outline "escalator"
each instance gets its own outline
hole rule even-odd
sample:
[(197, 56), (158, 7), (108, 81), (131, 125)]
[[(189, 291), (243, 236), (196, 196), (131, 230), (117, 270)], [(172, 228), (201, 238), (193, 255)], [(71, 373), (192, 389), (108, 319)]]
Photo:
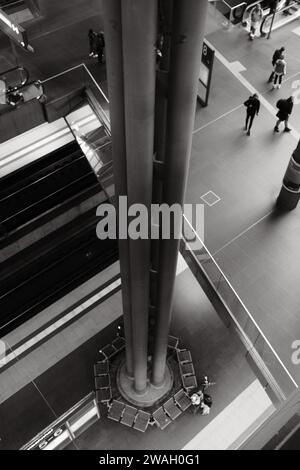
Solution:
[[(35, 229), (31, 228), (34, 242), (28, 247), (0, 263), (0, 337), (11, 331), (69, 292), (101, 271), (118, 259), (118, 244), (116, 240), (98, 240), (96, 233), (96, 206), (81, 212), (75, 204), (78, 214), (72, 221), (61, 226), (43, 237), (36, 240)], [(82, 194), (99, 193), (103, 201), (107, 200), (105, 193), (77, 142), (73, 141), (63, 147), (0, 179), (0, 216), (2, 231), (0, 246), (7, 246), (11, 236), (21, 227), (28, 226), (46, 215), (56, 214), (55, 210), (71, 198), (77, 199)]]
[(68, 202), (74, 199), (78, 202), (78, 198), (82, 196), (82, 200), (101, 190), (96, 178), (80, 148), (76, 142), (73, 142), (53, 152), (47, 156), (12, 173), (0, 180), (0, 247), (4, 242), (8, 244), (13, 235), (25, 228), (29, 232), (33, 222), (35, 227), (45, 219), (45, 214), (49, 217), (62, 210)]
[(69, 226), (65, 226), (54, 234), (46, 238), (41, 245), (22, 253), (22, 258), (17, 256), (9, 261), (9, 267), (5, 264), (0, 265), (0, 338), (21, 324), (101, 271), (118, 259), (118, 249), (116, 240), (99, 240), (96, 235), (96, 218), (94, 210), (78, 219)]
[[(271, 19), (273, 15), (276, 4), (276, 0), (220, 0), (215, 2), (214, 3), (216, 9), (225, 17), (229, 24), (238, 25), (236, 24), (241, 24), (245, 27), (247, 27), (249, 22), (252, 9), (258, 4), (260, 4), (263, 10), (262, 31), (269, 31)], [(278, 16), (285, 15), (287, 11), (290, 15), (290, 21), (294, 18), (300, 6), (299, 0), (279, 0), (277, 5), (276, 14)]]

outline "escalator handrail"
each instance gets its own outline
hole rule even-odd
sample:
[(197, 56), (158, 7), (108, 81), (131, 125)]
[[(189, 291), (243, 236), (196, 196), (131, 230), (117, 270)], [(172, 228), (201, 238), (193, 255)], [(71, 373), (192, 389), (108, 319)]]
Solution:
[[(77, 178), (68, 184), (58, 189), (58, 190), (31, 204), (20, 211), (14, 213), (7, 218), (0, 221), (1, 224), (4, 224), (18, 216), (23, 213), (24, 213), (34, 207), (39, 205), (42, 202), (44, 202), (56, 195), (63, 192), (66, 188), (69, 188), (80, 181), (84, 180), (85, 178), (89, 177), (94, 173), (90, 172), (86, 174)], [(98, 184), (96, 180), (94, 184)]]
[[(268, 33), (270, 31), (266, 32), (264, 31), (264, 27), (266, 22), (273, 17), (274, 13), (273, 12), (264, 16), (264, 17), (261, 23), (260, 29), (260, 33), (263, 35)], [(295, 0), (290, 4), (288, 5), (283, 7), (276, 10), (275, 14), (283, 12), (291, 8), (293, 5), (298, 4), (300, 3), (300, 1), (299, 0)]]
[[(28, 84), (29, 77), (29, 73), (27, 69), (25, 67), (21, 66), (17, 66), (0, 73), (0, 78), (7, 75), (8, 74), (17, 70), (19, 70), (25, 72), (25, 77), (23, 81), (21, 83), (20, 87), (22, 87)], [(31, 83), (35, 83), (34, 81)], [(18, 87), (14, 87), (14, 89), (16, 88)]]
[[(260, 4), (264, 1), (262, 0), (256, 0), (246, 7), (245, 10), (243, 14), (242, 22), (246, 22), (249, 17), (250, 14), (252, 9), (256, 6), (254, 5)], [(267, 6), (267, 7), (263, 9), (264, 16), (262, 22), (263, 22), (266, 17), (274, 13), (271, 13), (271, 9), (270, 6)], [(281, 3), (285, 1), (286, 0), (279, 0), (277, 7), (276, 12), (282, 11), (285, 9), (281, 7)]]
[[(8, 200), (19, 193), (31, 187), (34, 190), (33, 186), (45, 180), (49, 177), (53, 176), (57, 174), (61, 171), (67, 168), (80, 161), (85, 159), (83, 155), (79, 155), (81, 156), (72, 161), (65, 164), (61, 167), (55, 169), (51, 171), (37, 179), (31, 182), (25, 186), (23, 186), (13, 192), (12, 192), (1, 198), (0, 199), (0, 203), (4, 202), (4, 201)], [(71, 156), (73, 155), (69, 156), (65, 158), (68, 158), (73, 157)]]

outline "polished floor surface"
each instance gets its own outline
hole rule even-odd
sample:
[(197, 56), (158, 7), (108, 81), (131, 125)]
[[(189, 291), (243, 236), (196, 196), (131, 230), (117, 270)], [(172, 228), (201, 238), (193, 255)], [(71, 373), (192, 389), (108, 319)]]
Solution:
[[(219, 18), (210, 10), (206, 37), (217, 51), (209, 106), (205, 109), (197, 108), (189, 182), (186, 201), (200, 203), (202, 194), (212, 191), (221, 199), (216, 205), (205, 207), (205, 242), (281, 358), (300, 385), (300, 368), (291, 363), (292, 342), (300, 338), (300, 300), (298, 294), (300, 267), (298, 251), (300, 207), (291, 213), (279, 214), (273, 209), (284, 172), (300, 132), (300, 109), (298, 99), (300, 80), (299, 35), (294, 32), (298, 26), (298, 21), (273, 33), (271, 40), (259, 38), (252, 42), (247, 41), (247, 35), (242, 28), (223, 29)], [(99, 347), (109, 336), (116, 325), (112, 324), (37, 377), (0, 405), (0, 448), (17, 448), (59, 415), (91, 389), (92, 379), (90, 364), (94, 362)], [(252, 383), (255, 377), (243, 357), (239, 345), (224, 327), (192, 277), (186, 270), (178, 276), (172, 329), (192, 350), (198, 373), (210, 373), (217, 383), (214, 391), (214, 410), (209, 420), (213, 418)], [(27, 65), (33, 77), (42, 79), (60, 72), (85, 60), (99, 81), (105, 80), (105, 68), (88, 58), (87, 30), (91, 27), (98, 30), (102, 27), (100, 3), (95, 1), (68, 0), (64, 2), (41, 2), (48, 16), (35, 25), (30, 33), (31, 41), (37, 52), (33, 57), (19, 52), (20, 61)], [(153, 430), (142, 436), (108, 421), (103, 429), (94, 427), (77, 442), (79, 448), (164, 448), (180, 448), (197, 434), (203, 425), (203, 418), (194, 420), (187, 414), (180, 419), (180, 431), (183, 425), (187, 433), (182, 437), (176, 423), (165, 430), (163, 441), (160, 433)], [(271, 92), (267, 80), (270, 71), (270, 62), (274, 49), (283, 45), (287, 48), (288, 74), (280, 91)], [(276, 100), (293, 94), (296, 98), (291, 123), (294, 129), (293, 135), (273, 133)], [(244, 110), (243, 101), (256, 89), (264, 99), (260, 114), (254, 123), (252, 137), (247, 137), (243, 131)], [(15, 63), (9, 47), (2, 43), (0, 47), (0, 68), (11, 66)], [(118, 428), (118, 437), (112, 441)]]

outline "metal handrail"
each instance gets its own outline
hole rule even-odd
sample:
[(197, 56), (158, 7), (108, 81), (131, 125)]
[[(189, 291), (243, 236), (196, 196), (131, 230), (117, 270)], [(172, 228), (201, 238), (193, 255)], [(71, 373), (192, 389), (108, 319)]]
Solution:
[(66, 188), (71, 188), (74, 184), (79, 182), (90, 176), (90, 175), (91, 174), (87, 173), (86, 174), (75, 179), (71, 182), (64, 186), (60, 188), (56, 191), (29, 205), (20, 211), (14, 213), (5, 219), (1, 219), (1, 224), (5, 224), (6, 223), (10, 220), (15, 218), (16, 217), (37, 206), (42, 202), (44, 202), (48, 200), (54, 196), (59, 194), (63, 192)]
[(233, 10), (240, 7), (244, 5), (248, 5), (247, 4), (246, 2), (239, 3), (241, 4), (236, 5), (233, 7), (230, 5), (224, 0), (221, 1), (232, 10)]
[(13, 72), (19, 70), (25, 72), (25, 77), (21, 83), (21, 85), (25, 85), (28, 82), (29, 78), (29, 73), (27, 69), (25, 67), (21, 66), (17, 66), (0, 73), (0, 78)]
[(233, 7), (229, 4), (225, 1), (227, 0), (222, 0), (222, 4), (223, 2), (229, 9), (230, 10), (229, 19), (231, 21), (233, 20), (235, 16), (234, 15), (234, 11), (241, 7), (245, 6), (246, 9), (247, 3), (245, 2), (244, 1)]
[[(300, 4), (300, 0), (294, 0), (292, 3), (282, 8), (277, 8), (275, 14), (276, 15), (290, 9), (291, 8), (296, 5), (298, 5)], [(272, 18), (272, 17), (274, 13), (270, 13), (266, 14), (261, 24), (260, 30), (261, 34), (267, 34), (264, 30), (263, 32), (266, 21), (267, 21)], [(292, 15), (291, 17), (291, 21), (293, 19)]]
[[(71, 419), (73, 415), (75, 415), (78, 411), (91, 402), (95, 402), (95, 392), (91, 392), (83, 398), (77, 403), (54, 421), (44, 429), (28, 442), (19, 449), (22, 450), (27, 450), (32, 445), (40, 439), (42, 439), (46, 432), (67, 421)], [(97, 416), (100, 417), (100, 415)]]
[[(195, 230), (190, 222), (184, 214), (183, 216), (184, 220), (188, 225), (191, 230), (205, 251), (208, 256), (208, 259), (213, 263), (217, 270), (220, 274), (239, 303), (257, 330), (260, 336), (262, 337), (272, 353), (297, 389), (299, 388), (296, 382), (290, 373), (269, 341), (264, 334), (254, 318), (253, 317), (243, 301), (235, 290), (230, 282), (208, 249)], [(234, 323), (243, 336), (246, 336), (246, 334), (229, 308), (229, 313)], [(208, 278), (214, 288), (213, 282)], [(194, 254), (192, 249), (189, 250)], [(251, 347), (255, 347), (253, 343)]]

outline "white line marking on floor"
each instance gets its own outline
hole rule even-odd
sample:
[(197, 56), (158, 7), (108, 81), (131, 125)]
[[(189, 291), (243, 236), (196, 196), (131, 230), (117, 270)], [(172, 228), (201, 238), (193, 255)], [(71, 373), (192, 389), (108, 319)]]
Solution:
[[(214, 206), (217, 203), (222, 199), (212, 191), (211, 190), (201, 196), (200, 199), (202, 200), (210, 207)], [(210, 200), (212, 197), (213, 201), (211, 203)]]
[[(275, 122), (275, 118), (277, 111), (256, 89), (256, 88), (252, 86), (250, 82), (240, 74), (240, 72), (235, 71), (234, 66), (232, 69), (232, 65), (207, 39), (206, 41), (208, 46), (215, 50), (215, 55), (222, 64), (243, 84), (245, 88), (247, 88), (250, 92), (252, 94), (256, 93), (260, 95), (260, 100), (262, 105), (271, 113)], [(291, 130), (291, 135), (298, 140), (300, 139), (300, 134), (291, 126), (292, 132)]]
[(232, 113), (242, 107), (243, 105), (241, 104), (230, 110), (224, 113), (218, 117), (207, 123), (197, 129), (196, 128), (193, 132), (193, 134), (195, 134), (214, 123)]
[[(243, 104), (241, 104), (224, 113), (200, 127), (194, 130), (193, 133), (194, 135), (212, 124), (236, 111), (237, 110), (243, 107)], [(283, 79), (282, 84), (284, 84), (296, 77), (300, 75), (300, 72), (297, 72), (285, 79)], [(259, 93), (260, 96), (263, 96), (270, 92), (270, 88), (262, 93)], [(293, 89), (293, 85), (292, 83), (292, 87)]]
[(299, 76), (300, 72), (298, 72), (300, 71), (296, 72), (293, 74), (282, 80), (282, 84), (284, 84), (296, 77)]
[(231, 65), (231, 69), (237, 71), (235, 72), (240, 73), (247, 70), (242, 64), (242, 63), (238, 61), (235, 61), (230, 64)]
[(255, 222), (243, 231), (237, 235), (230, 241), (228, 242), (215, 252), (214, 252), (213, 256), (215, 257), (218, 253), (245, 234), (254, 227), (268, 217), (273, 213), (273, 210), (270, 211)]
[(249, 435), (261, 426), (262, 422), (266, 420), (275, 410), (274, 406), (258, 380), (256, 380), (234, 400), (220, 413), (199, 433), (187, 444), (183, 448), (183, 450), (225, 450), (234, 445), (242, 435), (249, 431)]

